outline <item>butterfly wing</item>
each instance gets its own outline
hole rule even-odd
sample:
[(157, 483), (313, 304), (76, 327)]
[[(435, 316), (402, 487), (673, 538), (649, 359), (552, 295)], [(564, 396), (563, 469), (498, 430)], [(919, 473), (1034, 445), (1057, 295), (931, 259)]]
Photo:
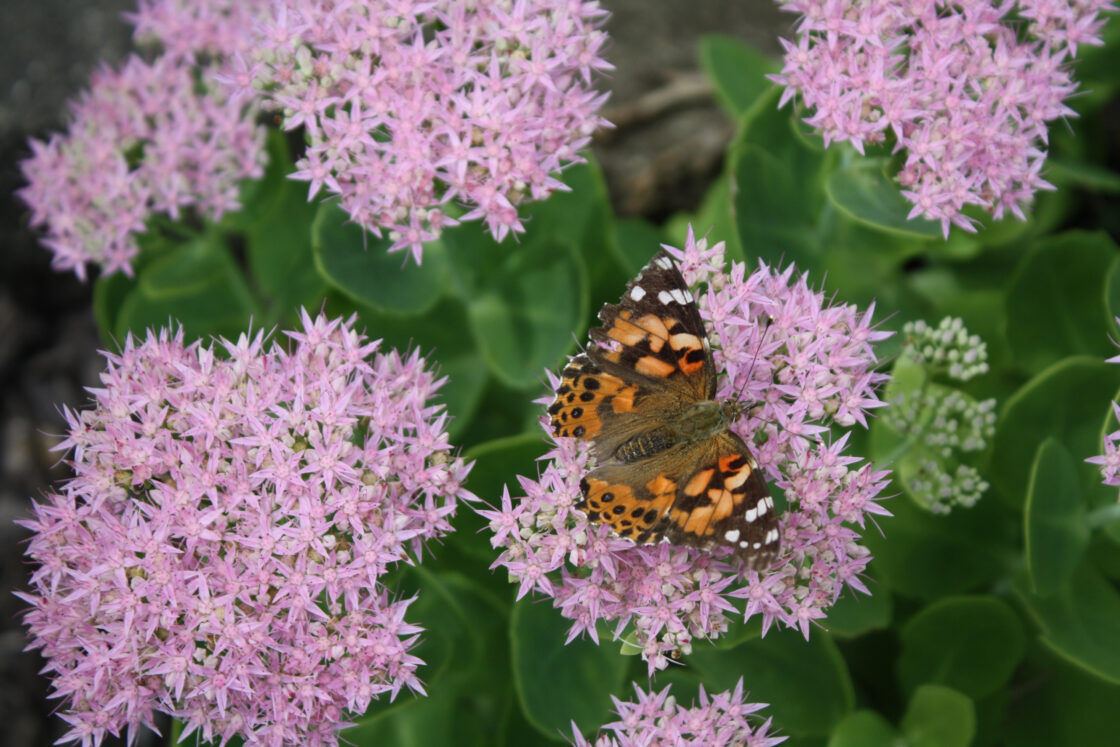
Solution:
[(583, 499), (578, 506), (595, 523), (608, 523), (614, 532), (640, 544), (661, 541), (707, 549), (726, 545), (751, 568), (768, 567), (780, 546), (780, 531), (774, 504), (759, 466), (740, 437), (726, 431), (715, 439), (679, 447), (633, 464), (608, 464), (591, 471), (581, 483)]
[(707, 334), (692, 294), (674, 260), (663, 250), (657, 254), (629, 284), (619, 304), (605, 304), (599, 315), (602, 326), (591, 329), (590, 336), (596, 343), (606, 343), (608, 347), (592, 346), (588, 355), (605, 370), (616, 375), (644, 380), (652, 388), (666, 387), (691, 401), (710, 399), (715, 395), (716, 381)]
[(695, 402), (710, 398), (715, 392), (715, 375), (703, 322), (679, 268), (668, 254), (661, 250), (629, 284), (619, 304), (605, 304), (599, 314), (602, 326), (591, 329), (590, 336), (595, 343), (584, 353), (572, 359), (563, 372), (557, 395), (548, 410), (554, 435), (592, 440), (594, 456), (601, 461), (612, 459), (617, 448), (627, 442), (637, 443), (644, 439), (650, 453), (673, 445), (664, 423), (673, 420)]

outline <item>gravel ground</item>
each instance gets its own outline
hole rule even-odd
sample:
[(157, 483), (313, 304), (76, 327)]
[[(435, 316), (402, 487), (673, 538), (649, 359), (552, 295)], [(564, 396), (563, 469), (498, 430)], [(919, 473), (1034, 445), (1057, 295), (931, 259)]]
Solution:
[[(80, 406), (88, 400), (82, 388), (95, 385), (101, 364), (91, 306), (91, 286), (50, 270), (49, 257), (27, 225), (26, 211), (11, 193), (21, 185), (17, 163), (28, 154), (26, 137), (42, 136), (63, 126), (66, 100), (82, 89), (95, 65), (119, 61), (130, 50), (129, 28), (120, 15), (133, 8), (136, 0), (5, 0), (0, 38), (0, 222), (0, 575), (0, 715), (4, 744), (16, 747), (53, 744), (65, 728), (61, 721), (52, 717), (46, 682), (36, 674), (43, 664), (37, 654), (23, 651), (27, 641), (17, 616), (22, 605), (10, 592), (26, 586), (27, 569), (21, 558), (26, 532), (12, 522), (28, 514), (29, 501), (68, 474), (53, 447), (64, 427), (59, 408)], [(685, 90), (675, 103), (622, 128), (595, 146), (618, 211), (658, 219), (695, 204), (708, 179), (718, 171), (722, 150), (734, 129), (709, 98), (696, 92), (696, 38), (705, 33), (724, 33), (742, 38), (769, 52), (777, 52), (777, 36), (790, 21), (769, 0), (711, 0), (687, 3), (670, 0), (604, 0), (613, 15), (608, 27), (613, 39), (607, 56), (617, 68), (606, 83), (612, 90), (611, 111), (620, 112), (654, 90)]]

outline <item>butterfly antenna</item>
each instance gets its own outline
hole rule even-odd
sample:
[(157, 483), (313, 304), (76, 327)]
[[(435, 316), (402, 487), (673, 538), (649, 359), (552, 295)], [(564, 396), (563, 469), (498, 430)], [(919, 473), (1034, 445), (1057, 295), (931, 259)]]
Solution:
[[(735, 401), (741, 401), (745, 390), (752, 380), (753, 374), (762, 350), (765, 347), (766, 339), (770, 327), (774, 320), (772, 314), (766, 313), (764, 318), (760, 323), (763, 329), (755, 350), (752, 356), (750, 365), (745, 378), (735, 397)], [(750, 407), (744, 410), (749, 418), (752, 410), (758, 403), (753, 403)]]

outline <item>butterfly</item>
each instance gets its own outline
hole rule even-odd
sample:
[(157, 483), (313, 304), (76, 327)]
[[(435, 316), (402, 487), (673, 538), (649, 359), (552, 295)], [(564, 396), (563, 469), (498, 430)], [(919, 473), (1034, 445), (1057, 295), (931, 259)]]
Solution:
[(726, 546), (749, 568), (767, 568), (779, 550), (781, 535), (773, 501), (759, 466), (745, 442), (729, 428), (745, 408), (737, 401), (716, 399), (717, 379), (710, 343), (696, 303), (674, 258), (662, 249), (628, 285), (619, 304), (605, 304), (597, 317), (603, 324), (590, 330), (591, 345), (566, 365), (548, 412), (553, 435), (589, 440), (595, 466), (580, 480), (581, 499), (576, 506), (595, 524), (607, 523), (613, 532), (642, 545), (661, 541), (705, 549)]

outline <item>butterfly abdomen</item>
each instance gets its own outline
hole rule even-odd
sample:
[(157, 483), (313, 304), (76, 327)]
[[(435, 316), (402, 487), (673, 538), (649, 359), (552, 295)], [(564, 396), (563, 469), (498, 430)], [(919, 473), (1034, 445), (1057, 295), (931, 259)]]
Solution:
[(676, 443), (674, 436), (669, 428), (659, 428), (659, 429), (640, 434), (629, 439), (622, 443), (615, 452), (614, 457), (620, 462), (629, 464), (653, 456), (666, 450)]

